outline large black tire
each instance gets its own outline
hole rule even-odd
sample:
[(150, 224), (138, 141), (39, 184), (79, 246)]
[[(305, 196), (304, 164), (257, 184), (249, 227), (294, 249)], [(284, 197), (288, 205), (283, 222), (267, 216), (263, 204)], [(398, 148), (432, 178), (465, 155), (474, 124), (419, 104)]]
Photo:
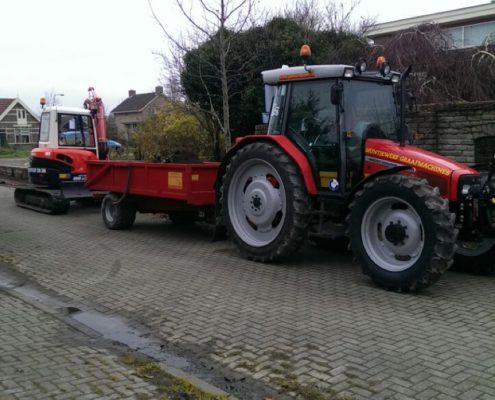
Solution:
[(427, 181), (401, 175), (382, 176), (368, 183), (358, 192), (350, 206), (348, 218), (348, 233), (351, 248), (364, 273), (369, 275), (376, 284), (385, 288), (398, 291), (416, 291), (427, 287), (437, 281), (442, 274), (451, 266), (456, 247), (457, 231), (454, 227), (455, 216), (449, 212), (448, 202), (441, 197), (438, 189), (428, 185)]
[(456, 270), (460, 270), (477, 274), (487, 275), (491, 275), (495, 274), (495, 244), (486, 246), (485, 243), (470, 243), (458, 242), (457, 252), (454, 258), (454, 266)]
[(109, 229), (116, 230), (127, 229), (133, 226), (136, 215), (136, 209), (133, 203), (124, 201), (120, 201), (120, 196), (115, 193), (109, 193), (104, 198), (101, 205), (101, 212), (104, 223)]
[(250, 143), (239, 150), (231, 159), (224, 174), (220, 202), (223, 221), (231, 238), (246, 258), (258, 261), (265, 262), (287, 257), (299, 249), (307, 237), (310, 214), (310, 198), (306, 190), (304, 181), (297, 167), (290, 157), (276, 145), (264, 142)]

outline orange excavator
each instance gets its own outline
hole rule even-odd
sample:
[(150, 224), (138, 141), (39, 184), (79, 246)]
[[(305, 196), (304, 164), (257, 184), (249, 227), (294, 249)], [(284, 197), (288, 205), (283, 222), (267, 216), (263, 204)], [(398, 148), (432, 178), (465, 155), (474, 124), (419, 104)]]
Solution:
[(71, 200), (88, 200), (93, 198), (93, 194), (84, 186), (86, 181), (87, 173), (87, 161), (108, 159), (107, 133), (104, 106), (102, 100), (96, 93), (92, 86), (88, 90), (88, 97), (83, 104), (83, 108), (52, 106), (45, 107), (46, 101), (43, 97), (40, 101), (42, 109), (38, 147), (31, 150), (30, 164), (28, 170), (29, 183), (15, 189), (15, 201), (18, 206), (49, 214), (60, 214), (69, 211)]

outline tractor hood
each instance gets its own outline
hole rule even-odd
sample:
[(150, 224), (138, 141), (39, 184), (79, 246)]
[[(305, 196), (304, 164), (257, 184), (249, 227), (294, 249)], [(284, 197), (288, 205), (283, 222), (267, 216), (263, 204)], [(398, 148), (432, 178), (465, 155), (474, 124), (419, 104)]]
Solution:
[(462, 175), (478, 175), (479, 172), (461, 163), (438, 154), (409, 145), (403, 146), (396, 142), (384, 139), (370, 139), (366, 140), (364, 172), (367, 176), (385, 168), (389, 168), (395, 166), (408, 166), (413, 168), (411, 174), (420, 178), (427, 179), (431, 186), (438, 187), (443, 197), (453, 201), (457, 200), (457, 190), (459, 179)]
[(366, 142), (365, 155), (366, 159), (371, 161), (375, 160), (387, 165), (403, 165), (412, 167), (417, 170), (421, 170), (440, 176), (449, 176), (454, 172), (461, 174), (478, 174), (478, 172), (464, 164), (432, 152), (413, 146), (401, 146), (397, 143), (390, 140), (378, 139), (368, 139)]

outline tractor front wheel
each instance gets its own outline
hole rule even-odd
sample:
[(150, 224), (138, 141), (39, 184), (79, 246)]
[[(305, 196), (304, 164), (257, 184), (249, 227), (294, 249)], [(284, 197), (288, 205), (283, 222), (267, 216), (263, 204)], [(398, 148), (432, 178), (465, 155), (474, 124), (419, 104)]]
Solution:
[(224, 176), (221, 191), (221, 210), (224, 223), (232, 239), (245, 257), (258, 261), (270, 261), (288, 256), (296, 251), (304, 242), (307, 236), (310, 213), (310, 200), (302, 177), (297, 167), (290, 157), (276, 145), (264, 142), (250, 143), (239, 150), (231, 159)]
[(448, 203), (442, 199), (438, 190), (428, 185), (427, 181), (401, 175), (391, 175), (378, 178), (368, 183), (359, 191), (351, 204), (348, 219), (348, 232), (351, 248), (364, 273), (368, 274), (375, 283), (388, 289), (400, 291), (414, 291), (425, 288), (435, 282), (450, 267), (456, 248), (455, 244), (457, 233), (454, 224), (454, 215), (449, 212)]

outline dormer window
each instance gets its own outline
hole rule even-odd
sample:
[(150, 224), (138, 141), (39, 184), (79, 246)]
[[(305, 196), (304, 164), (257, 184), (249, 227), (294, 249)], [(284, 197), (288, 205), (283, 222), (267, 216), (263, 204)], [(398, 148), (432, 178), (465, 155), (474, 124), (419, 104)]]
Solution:
[(27, 117), (26, 110), (22, 109), (17, 109), (17, 124), (20, 125), (26, 125), (27, 123)]

